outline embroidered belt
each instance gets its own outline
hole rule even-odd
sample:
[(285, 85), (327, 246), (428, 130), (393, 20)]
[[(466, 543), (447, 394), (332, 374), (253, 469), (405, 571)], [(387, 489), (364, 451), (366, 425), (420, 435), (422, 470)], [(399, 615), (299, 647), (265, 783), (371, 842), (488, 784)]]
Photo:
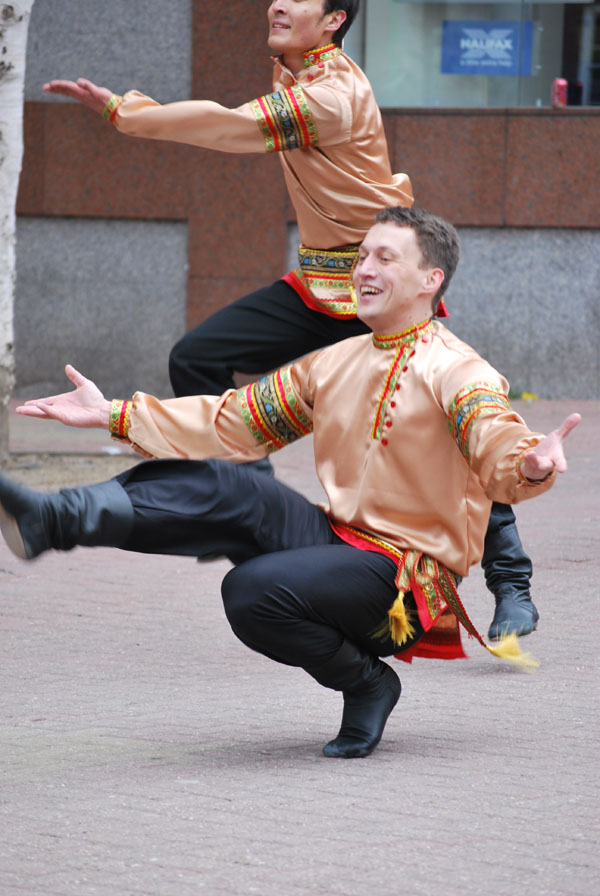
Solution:
[(300, 296), (307, 306), (336, 318), (356, 318), (357, 302), (352, 277), (358, 254), (358, 245), (349, 245), (327, 250), (312, 249), (301, 245), (298, 251), (299, 267), (282, 278), (291, 285)]
[(381, 539), (367, 534), (353, 527), (331, 521), (330, 525), (342, 539), (355, 546), (378, 551), (397, 561), (398, 567), (395, 583), (398, 588), (398, 594), (388, 613), (388, 620), (374, 635), (386, 640), (391, 634), (393, 642), (399, 646), (404, 644), (416, 633), (404, 606), (404, 596), (409, 590), (413, 594), (422, 626), (427, 633), (448, 607), (471, 636), (477, 639), (484, 648), (497, 657), (510, 661), (531, 672), (539, 666), (538, 661), (520, 650), (517, 637), (511, 634), (493, 647), (486, 643), (471, 620), (457, 592), (457, 575), (432, 557), (414, 549), (398, 549)]

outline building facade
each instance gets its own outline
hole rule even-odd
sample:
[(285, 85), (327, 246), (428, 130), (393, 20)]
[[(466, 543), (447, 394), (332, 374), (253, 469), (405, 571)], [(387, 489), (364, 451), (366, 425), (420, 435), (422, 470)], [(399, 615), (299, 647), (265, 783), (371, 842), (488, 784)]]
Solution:
[[(269, 90), (271, 67), (265, 38), (267, 0), (173, 0), (169, 3), (109, 0), (100, 6), (90, 0), (36, 0), (30, 25), (25, 110), (25, 155), (18, 202), (17, 290), (15, 328), (18, 396), (63, 389), (63, 365), (68, 360), (99, 383), (107, 395), (126, 395), (136, 388), (169, 396), (167, 362), (170, 346), (185, 330), (234, 299), (282, 275), (295, 264), (296, 226), (276, 157), (221, 154), (195, 148), (123, 137), (86, 108), (41, 94), (41, 85), (52, 78), (85, 76), (121, 94), (133, 86), (163, 102), (192, 97), (212, 99), (232, 107)], [(449, 325), (507, 375), (514, 393), (558, 398), (600, 398), (600, 92), (600, 4), (431, 3), (364, 0), (362, 15), (349, 34), (345, 49), (366, 69), (383, 111), (393, 167), (410, 175), (418, 204), (453, 221), (461, 236), (464, 257), (448, 294)], [(569, 83), (569, 100), (580, 105), (551, 108), (552, 83), (563, 76)]]

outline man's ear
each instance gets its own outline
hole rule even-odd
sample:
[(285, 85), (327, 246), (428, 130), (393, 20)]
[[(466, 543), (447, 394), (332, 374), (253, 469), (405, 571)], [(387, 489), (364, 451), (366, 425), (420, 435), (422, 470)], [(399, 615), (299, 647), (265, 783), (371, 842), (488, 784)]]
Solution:
[(335, 33), (341, 26), (345, 22), (347, 15), (344, 10), (336, 10), (329, 14), (330, 18), (325, 30), (329, 32)]
[(423, 282), (423, 286), (424, 292), (429, 293), (434, 296), (440, 288), (445, 278), (444, 271), (440, 268), (434, 268), (426, 271), (426, 275)]

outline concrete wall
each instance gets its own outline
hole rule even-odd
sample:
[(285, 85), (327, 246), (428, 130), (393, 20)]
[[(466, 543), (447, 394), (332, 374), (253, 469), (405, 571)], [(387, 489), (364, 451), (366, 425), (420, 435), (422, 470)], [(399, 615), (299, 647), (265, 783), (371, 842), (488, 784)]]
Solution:
[(70, 388), (62, 370), (68, 361), (97, 383), (108, 398), (128, 396), (137, 389), (162, 396), (172, 395), (168, 378), (168, 355), (172, 344), (185, 332), (185, 299), (187, 276), (187, 226), (183, 223), (61, 219), (55, 218), (25, 218), (18, 221), (17, 294), (15, 305), (15, 346), (17, 381), (16, 396), (27, 397), (50, 394)]
[(96, 0), (35, 0), (31, 16), (28, 42), (25, 96), (27, 101), (53, 100), (41, 93), (42, 84), (49, 80), (86, 78), (120, 93), (135, 86), (162, 103), (190, 97), (191, 69), (192, 0), (170, 0), (166, 3), (155, 0), (112, 0), (103, 3)]
[(552, 229), (545, 230), (460, 228), (462, 258), (449, 290), (450, 328), (474, 347), (508, 378), (513, 393), (531, 392), (542, 398), (567, 398), (598, 399), (600, 393), (600, 231)]

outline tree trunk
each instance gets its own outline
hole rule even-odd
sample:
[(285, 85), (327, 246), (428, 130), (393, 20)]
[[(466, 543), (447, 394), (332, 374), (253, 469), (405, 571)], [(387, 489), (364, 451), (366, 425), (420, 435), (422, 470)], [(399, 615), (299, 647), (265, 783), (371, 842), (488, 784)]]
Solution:
[(15, 265), (16, 218), (15, 208), (23, 151), (22, 127), (26, 45), (30, 13), (34, 0), (17, 0), (12, 4), (0, 3), (0, 465), (7, 460), (9, 448), (9, 430), (8, 405), (14, 385), (13, 308), (16, 276)]

